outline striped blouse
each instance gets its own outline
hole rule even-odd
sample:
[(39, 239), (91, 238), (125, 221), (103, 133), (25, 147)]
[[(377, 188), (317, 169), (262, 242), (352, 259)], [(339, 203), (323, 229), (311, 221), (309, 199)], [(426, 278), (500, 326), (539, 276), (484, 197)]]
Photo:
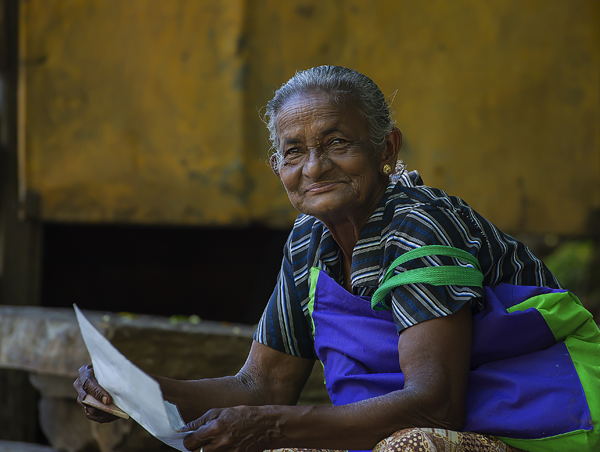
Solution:
[[(483, 285), (492, 286), (504, 282), (515, 284), (560, 288), (558, 281), (546, 267), (526, 246), (500, 230), (457, 197), (447, 195), (444, 191), (426, 186), (416, 171), (404, 173), (398, 181), (389, 184), (384, 196), (361, 232), (353, 253), (351, 268), (351, 287), (355, 295), (372, 296), (390, 264), (400, 255), (410, 250), (427, 245), (447, 245), (465, 250), (478, 258), (484, 277)], [(308, 275), (310, 267), (319, 267), (340, 284), (344, 284), (341, 251), (327, 227), (314, 217), (300, 214), (284, 248), (284, 256), (276, 286), (255, 332), (254, 340), (284, 353), (307, 358), (315, 358), (308, 311), (309, 291)], [(394, 319), (399, 332), (422, 321), (452, 314), (467, 303), (476, 308), (481, 306), (482, 288), (454, 286), (433, 286), (425, 284), (410, 284), (393, 289), (385, 303), (392, 308)], [(420, 267), (444, 265), (470, 265), (465, 262), (451, 257), (424, 257), (409, 262), (395, 269), (396, 273)]]

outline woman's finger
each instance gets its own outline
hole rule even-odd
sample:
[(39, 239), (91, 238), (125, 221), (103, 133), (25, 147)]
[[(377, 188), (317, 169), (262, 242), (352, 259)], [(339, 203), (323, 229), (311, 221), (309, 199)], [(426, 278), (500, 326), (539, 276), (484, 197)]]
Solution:
[(112, 398), (98, 383), (95, 377), (92, 364), (89, 364), (80, 368), (78, 381), (81, 381), (81, 386), (85, 394), (90, 394), (99, 401), (100, 401), (106, 405), (113, 403)]
[(272, 416), (265, 416), (261, 407), (247, 406), (236, 407), (214, 410), (208, 412), (194, 423), (190, 423), (190, 428), (199, 427), (186, 436), (183, 443), (188, 450), (195, 451), (202, 447), (204, 452), (235, 452), (240, 451), (253, 452), (261, 452), (269, 448), (270, 437), (277, 433), (273, 427)]
[(208, 411), (202, 416), (190, 422), (183, 427), (180, 431), (183, 432), (190, 432), (194, 431), (198, 429), (212, 420), (218, 418), (220, 414), (224, 409), (222, 408), (215, 408), (217, 409), (212, 409)]
[(78, 378), (74, 381), (73, 386), (78, 394), (77, 400), (78, 404), (85, 408), (82, 403), (88, 393), (84, 388), (84, 385), (89, 377), (89, 372), (93, 373), (93, 369), (91, 364), (83, 366), (78, 370)]
[[(189, 450), (195, 451), (210, 445), (216, 438), (220, 437), (223, 433), (220, 429), (220, 424), (217, 419), (223, 410), (224, 409), (213, 409), (206, 413), (201, 417), (187, 424), (182, 431), (188, 431), (191, 433), (184, 438), (183, 445)], [(203, 448), (202, 452), (206, 452)]]
[(92, 364), (88, 364), (79, 368), (78, 377), (73, 384), (77, 394), (77, 403), (82, 407), (87, 418), (98, 423), (104, 423), (111, 422), (119, 418), (111, 414), (87, 405), (82, 402), (88, 394), (107, 405), (112, 403), (112, 399), (108, 393), (99, 385), (95, 377)]

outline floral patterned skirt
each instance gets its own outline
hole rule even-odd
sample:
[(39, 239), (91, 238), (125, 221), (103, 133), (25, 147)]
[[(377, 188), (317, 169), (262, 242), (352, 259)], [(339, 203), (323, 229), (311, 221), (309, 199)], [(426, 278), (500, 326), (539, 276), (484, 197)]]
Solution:
[(428, 428), (412, 428), (399, 431), (377, 444), (373, 452), (489, 452), (519, 452), (520, 449), (512, 448), (500, 440), (494, 437), (477, 433), (463, 432), (458, 432), (449, 430)]
[[(442, 429), (424, 428), (410, 428), (396, 432), (376, 445), (372, 452), (521, 452), (520, 449), (512, 448), (497, 438), (490, 436), (476, 433), (451, 431)], [(286, 448), (275, 450), (279, 452), (315, 452), (311, 449)], [(323, 450), (319, 452), (339, 452), (341, 451)]]

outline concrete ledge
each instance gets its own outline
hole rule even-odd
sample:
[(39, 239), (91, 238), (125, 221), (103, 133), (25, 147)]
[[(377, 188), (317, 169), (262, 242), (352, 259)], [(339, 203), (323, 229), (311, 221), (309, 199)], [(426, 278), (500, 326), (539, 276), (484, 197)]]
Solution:
[[(123, 315), (107, 312), (84, 311), (85, 315), (104, 336), (131, 361), (147, 372), (178, 378), (200, 378), (227, 375), (236, 372), (244, 362), (250, 347), (254, 328), (246, 325), (238, 325), (207, 321), (196, 324), (181, 322), (172, 323), (168, 318), (144, 315)], [(79, 331), (74, 312), (70, 309), (31, 307), (0, 306), (0, 367), (20, 369), (45, 374), (76, 377), (78, 368), (90, 360)]]
[[(165, 317), (129, 314), (125, 315), (108, 312), (84, 311), (85, 315), (104, 336), (131, 361), (147, 373), (182, 379), (192, 379), (216, 377), (236, 374), (245, 361), (251, 345), (254, 327), (246, 325), (207, 321), (201, 321), (195, 324), (188, 321), (175, 322)], [(45, 395), (52, 397), (65, 397), (69, 393), (75, 394), (70, 386), (76, 377), (78, 368), (91, 361), (80, 334), (74, 311), (70, 309), (35, 307), (31, 306), (23, 307), (0, 305), (0, 367), (26, 370), (32, 373), (31, 382)], [(323, 381), (322, 366), (318, 363), (305, 388), (300, 403), (305, 404), (330, 404)]]

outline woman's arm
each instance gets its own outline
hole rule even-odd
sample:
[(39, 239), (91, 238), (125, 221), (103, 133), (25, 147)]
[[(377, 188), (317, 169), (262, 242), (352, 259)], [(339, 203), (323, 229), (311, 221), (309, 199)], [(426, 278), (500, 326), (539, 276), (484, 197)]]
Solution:
[[(177, 405), (185, 421), (188, 422), (198, 418), (210, 409), (243, 405), (287, 405), (296, 403), (314, 365), (314, 360), (296, 357), (278, 352), (254, 341), (249, 355), (243, 367), (237, 375), (220, 378), (197, 380), (176, 380), (157, 376), (153, 376), (159, 383), (165, 399)], [(88, 418), (101, 423), (115, 421), (117, 417), (97, 409), (81, 404), (87, 393), (106, 404), (112, 403), (112, 397), (97, 383), (91, 364), (80, 368), (78, 379), (73, 383), (78, 395), (78, 402), (84, 409)]]
[(314, 365), (314, 360), (295, 357), (274, 350), (257, 342), (253, 342), (249, 355), (242, 369), (234, 376), (210, 379), (181, 381), (160, 377), (154, 377), (159, 383), (165, 399), (177, 405), (185, 421), (189, 422), (199, 417), (212, 408), (232, 407), (242, 405), (254, 406), (263, 405), (295, 405)]
[[(466, 391), (471, 349), (471, 312), (468, 306), (449, 316), (426, 321), (409, 328), (400, 335), (398, 345), (400, 365), (406, 379), (405, 388), (386, 395), (339, 407), (317, 406), (310, 407), (271, 405), (257, 407), (239, 406), (229, 409), (211, 410), (188, 426), (191, 432), (184, 443), (188, 449), (193, 450), (203, 446), (205, 452), (228, 450), (258, 451), (286, 447), (296, 447), (326, 449), (372, 449), (378, 441), (403, 428), (416, 427), (433, 427), (460, 430), (464, 422)], [(261, 375), (270, 369), (263, 360), (278, 362), (280, 353), (256, 343), (253, 349), (258, 349), (255, 374)], [(266, 397), (264, 403), (270, 404), (272, 400)], [(278, 385), (284, 381), (276, 379)]]

